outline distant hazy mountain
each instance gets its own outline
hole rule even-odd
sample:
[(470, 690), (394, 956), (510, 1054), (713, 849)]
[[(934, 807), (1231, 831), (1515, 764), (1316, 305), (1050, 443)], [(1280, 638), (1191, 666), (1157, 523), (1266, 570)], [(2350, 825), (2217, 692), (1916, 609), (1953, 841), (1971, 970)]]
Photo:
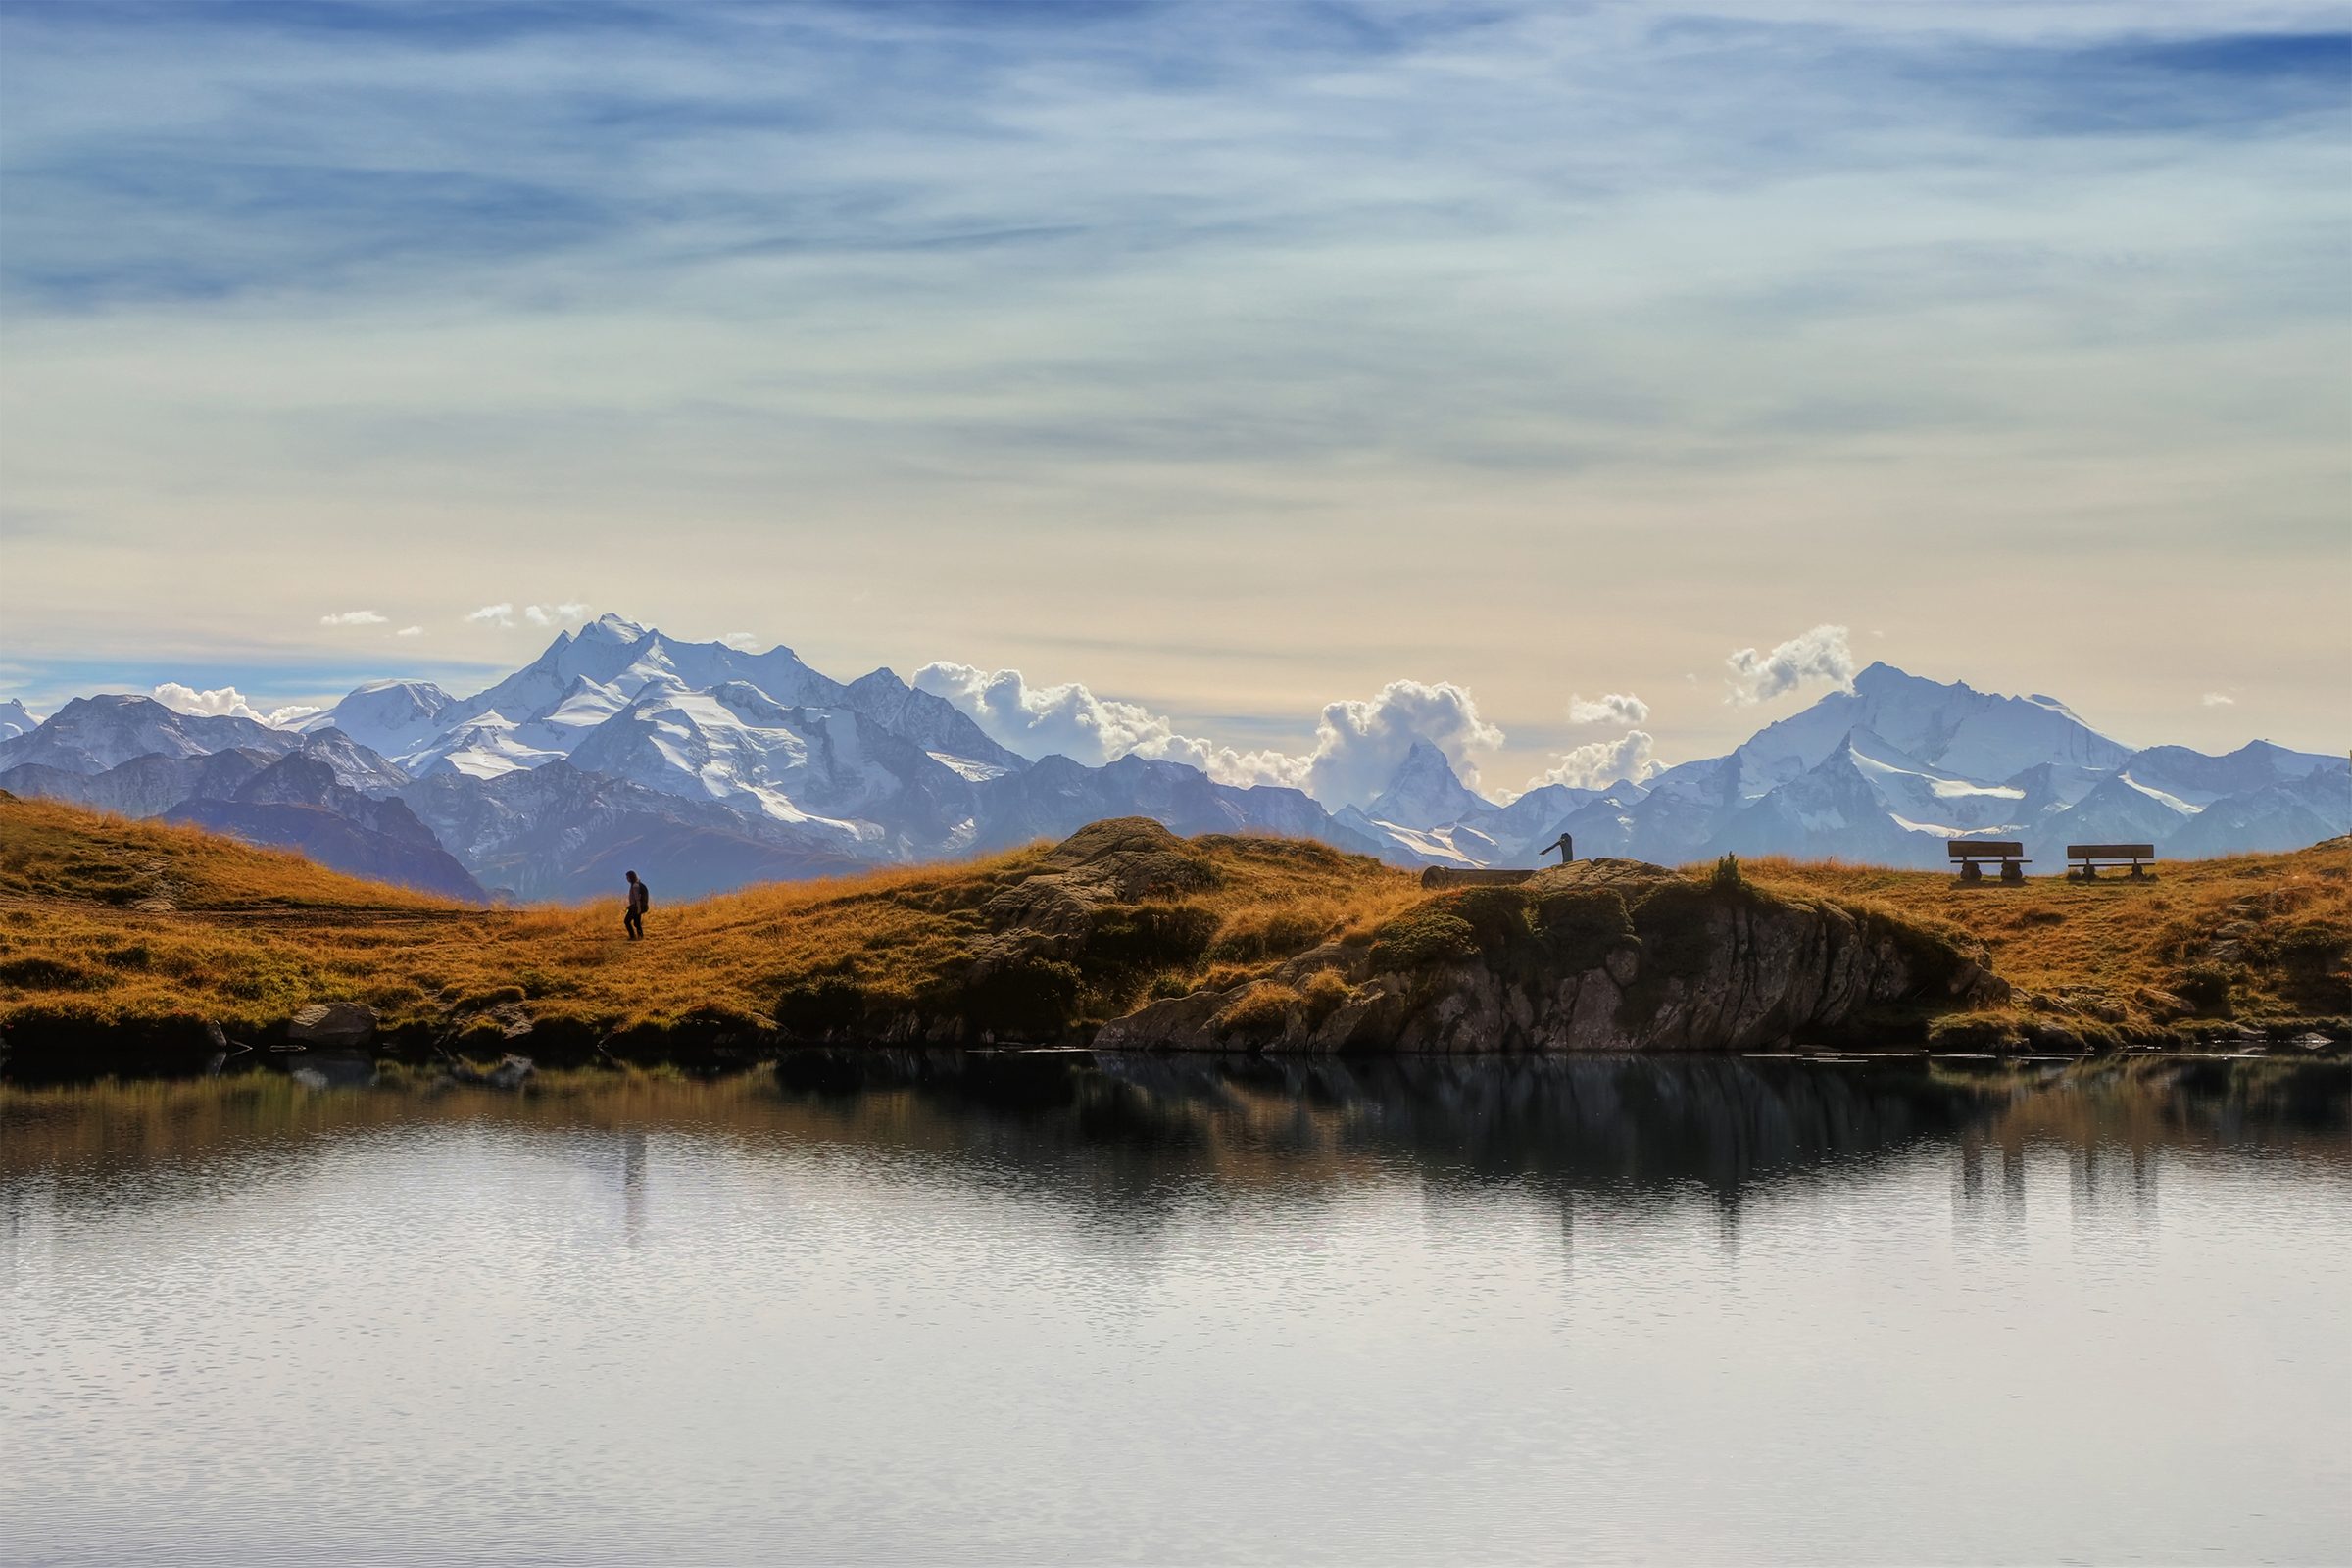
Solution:
[(1529, 866), (1565, 831), (1579, 853), (1677, 862), (1732, 852), (1942, 866), (1952, 837), (2021, 838), (2053, 870), (2067, 842), (2153, 842), (2166, 857), (2289, 848), (2352, 830), (2352, 766), (2258, 742), (2220, 758), (2170, 746), (2134, 752), (2096, 732), (2055, 698), (1991, 695), (1873, 663), (1844, 691), (1766, 727), (1732, 752), (1593, 791), (1551, 784), (1498, 804), (1466, 787), (1437, 746), (1418, 741), (1373, 800), (1333, 812), (1298, 790), (1222, 785), (1185, 764), (1130, 758), (1094, 767), (1057, 756), (1032, 761), (990, 740), (964, 712), (881, 668), (845, 685), (809, 667), (791, 652), (680, 642), (614, 615), (558, 637), (526, 666), (465, 699), (423, 681), (372, 681), (290, 730), (243, 718), (184, 715), (139, 696), (77, 698), (36, 725), (19, 704), (0, 705), (0, 787), (143, 815), (169, 814), (308, 851), (332, 865), (475, 898), (484, 887), (532, 898), (606, 894), (634, 868), (676, 898), (775, 879), (980, 853), (1066, 834), (1102, 816), (1148, 815), (1180, 832), (1269, 832), (1315, 839), (1406, 865)]
[(74, 699), (34, 729), (0, 742), (0, 770), (24, 763), (38, 763), (72, 772), (98, 772), (142, 756), (198, 757), (239, 747), (274, 756), (300, 747), (302, 737), (252, 719), (232, 716), (183, 714), (146, 696), (100, 695)]

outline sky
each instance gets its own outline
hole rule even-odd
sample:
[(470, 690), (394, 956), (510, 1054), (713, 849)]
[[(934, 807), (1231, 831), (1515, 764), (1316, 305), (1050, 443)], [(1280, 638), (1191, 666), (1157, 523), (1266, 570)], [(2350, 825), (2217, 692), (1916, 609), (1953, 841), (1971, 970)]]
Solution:
[(611, 610), (681, 636), (784, 644), (841, 679), (886, 663), (1013, 729), (1200, 756), (1236, 776), (1315, 755), (1319, 725), (1401, 725), (1473, 753), (1489, 789), (1717, 754), (1875, 660), (1990, 690), (2052, 693), (2122, 741), (2345, 749), (2352, 715), (2352, 14), (2346, 4), (133, 4), (0, 3), (0, 690), (43, 710), (86, 690), (229, 690), (265, 712), (397, 673), (470, 692), (530, 658), (563, 622)]

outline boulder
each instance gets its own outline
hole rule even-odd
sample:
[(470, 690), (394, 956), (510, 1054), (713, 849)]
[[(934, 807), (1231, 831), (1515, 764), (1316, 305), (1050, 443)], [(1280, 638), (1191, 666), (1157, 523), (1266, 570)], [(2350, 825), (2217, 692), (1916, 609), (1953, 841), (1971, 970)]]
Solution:
[(290, 1041), (305, 1047), (347, 1047), (365, 1044), (372, 1038), (376, 1025), (376, 1013), (366, 1004), (350, 1002), (337, 1002), (329, 1004), (312, 1004), (298, 1010), (289, 1021), (288, 1036)]

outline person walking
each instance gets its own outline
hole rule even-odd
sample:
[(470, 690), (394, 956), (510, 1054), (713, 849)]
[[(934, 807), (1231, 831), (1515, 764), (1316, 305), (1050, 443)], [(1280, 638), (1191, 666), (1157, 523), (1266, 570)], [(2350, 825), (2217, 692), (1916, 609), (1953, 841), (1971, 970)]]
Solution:
[(643, 938), (643, 915), (650, 906), (650, 893), (647, 886), (633, 869), (625, 873), (628, 886), (627, 903), (624, 925), (628, 939), (633, 940)]

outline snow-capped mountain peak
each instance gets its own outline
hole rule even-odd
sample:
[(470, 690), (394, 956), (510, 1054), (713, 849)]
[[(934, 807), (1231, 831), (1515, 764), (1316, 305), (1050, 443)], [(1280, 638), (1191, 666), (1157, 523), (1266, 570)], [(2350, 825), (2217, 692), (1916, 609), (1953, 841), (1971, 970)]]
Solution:
[[(2055, 866), (2067, 841), (2152, 841), (2164, 857), (2292, 847), (2352, 828), (2352, 767), (2258, 741), (2220, 758), (2171, 746), (2127, 753), (2049, 696), (2008, 697), (1914, 676), (1885, 663), (1732, 751), (1597, 792), (1544, 785), (1498, 807), (1465, 786), (1439, 746), (1416, 741), (1372, 802), (1332, 814), (1298, 790), (1221, 786), (1188, 765), (1129, 757), (1095, 768), (1059, 757), (1033, 764), (987, 737), (963, 710), (880, 668), (844, 686), (779, 646), (762, 653), (676, 639), (614, 614), (556, 636), (530, 663), (464, 700), (422, 680), (370, 681), (291, 731), (236, 716), (182, 713), (143, 696), (80, 697), (33, 728), (21, 704), (0, 704), (0, 787), (151, 816), (162, 811), (322, 853), (337, 839), (301, 836), (322, 810), (357, 823), (366, 842), (433, 836), (484, 886), (571, 897), (608, 887), (615, 855), (665, 867), (665, 885), (679, 891), (1014, 846), (1109, 815), (1148, 814), (1180, 831), (1262, 831), (1302, 835), (1409, 865), (1532, 866), (1563, 830), (1583, 857), (1627, 856), (1674, 864), (1733, 851), (1940, 866), (1952, 837), (2023, 838), (2035, 860)], [(447, 877), (428, 857), (402, 858), (416, 878)], [(417, 820), (371, 807), (399, 801)]]
[(1474, 812), (1493, 809), (1493, 805), (1462, 784), (1445, 754), (1429, 741), (1416, 738), (1382, 793), (1364, 807), (1364, 814), (1372, 820), (1410, 829), (1423, 830), (1457, 821)]
[(1881, 662), (1857, 674), (1852, 692), (1834, 692), (1800, 712), (1766, 727), (1740, 750), (1777, 782), (1813, 766), (1839, 748), (1850, 731), (1868, 729), (1906, 755), (1947, 776), (1990, 784), (2044, 761), (2072, 762), (2106, 770), (2120, 766), (2130, 750), (2089, 728), (2055, 699), (2010, 697), (1977, 691), (1963, 682), (1942, 683), (1916, 676)]
[(577, 641), (584, 640), (628, 646), (644, 640), (651, 629), (612, 612), (580, 627), (576, 634), (566, 633), (561, 635), (558, 641)]
[(28, 710), (21, 700), (10, 699), (0, 703), (0, 741), (30, 732), (41, 721)]

